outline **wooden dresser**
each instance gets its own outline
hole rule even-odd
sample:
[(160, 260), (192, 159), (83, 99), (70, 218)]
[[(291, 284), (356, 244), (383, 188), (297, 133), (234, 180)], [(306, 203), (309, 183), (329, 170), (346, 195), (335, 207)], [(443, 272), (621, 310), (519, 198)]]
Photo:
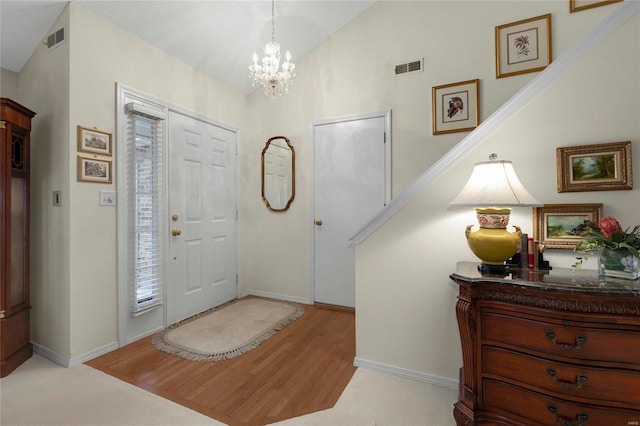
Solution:
[(456, 310), (462, 345), (463, 365), (460, 371), (459, 399), (454, 405), (454, 416), (458, 425), (490, 424), (498, 425), (628, 426), (640, 424), (640, 282), (599, 276), (597, 271), (562, 269), (555, 268), (549, 271), (512, 268), (509, 275), (491, 275), (478, 272), (476, 263), (460, 262), (457, 271), (449, 277), (460, 286)]

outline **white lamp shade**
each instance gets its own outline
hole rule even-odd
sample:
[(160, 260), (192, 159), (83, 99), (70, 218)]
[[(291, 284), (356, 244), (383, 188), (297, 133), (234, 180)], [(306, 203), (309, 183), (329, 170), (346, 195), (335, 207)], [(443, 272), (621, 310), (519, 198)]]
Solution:
[(501, 161), (480, 162), (476, 164), (468, 181), (456, 198), (452, 201), (450, 205), (480, 207), (507, 207), (538, 206), (543, 205), (527, 191), (517, 177), (511, 161)]

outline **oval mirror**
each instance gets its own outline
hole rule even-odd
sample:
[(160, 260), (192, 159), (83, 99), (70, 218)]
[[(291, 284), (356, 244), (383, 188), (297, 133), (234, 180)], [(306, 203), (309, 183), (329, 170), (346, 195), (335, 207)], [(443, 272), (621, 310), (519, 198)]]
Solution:
[(293, 147), (288, 138), (281, 136), (269, 138), (262, 152), (262, 197), (268, 209), (275, 212), (286, 211), (292, 202), (295, 196), (295, 155)]

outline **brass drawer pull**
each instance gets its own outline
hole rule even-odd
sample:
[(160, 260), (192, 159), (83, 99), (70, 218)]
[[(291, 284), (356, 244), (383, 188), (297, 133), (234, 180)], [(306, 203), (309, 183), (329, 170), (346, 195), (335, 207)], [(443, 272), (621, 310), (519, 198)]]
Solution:
[(587, 381), (587, 375), (583, 373), (578, 374), (576, 377), (576, 383), (571, 383), (566, 381), (558, 380), (556, 370), (552, 368), (547, 368), (546, 372), (551, 376), (554, 382), (563, 388), (573, 390), (582, 388), (583, 384)]
[(583, 412), (579, 412), (576, 417), (578, 423), (562, 418), (557, 414), (558, 410), (556, 406), (550, 403), (549, 403), (547, 407), (549, 411), (553, 414), (554, 420), (554, 424), (560, 420), (563, 426), (584, 426), (585, 422), (587, 421), (589, 417), (587, 413)]
[(575, 338), (576, 344), (574, 345), (558, 343), (554, 332), (550, 330), (546, 330), (545, 333), (546, 337), (550, 339), (555, 345), (565, 350), (579, 350), (586, 341), (586, 336), (578, 334)]

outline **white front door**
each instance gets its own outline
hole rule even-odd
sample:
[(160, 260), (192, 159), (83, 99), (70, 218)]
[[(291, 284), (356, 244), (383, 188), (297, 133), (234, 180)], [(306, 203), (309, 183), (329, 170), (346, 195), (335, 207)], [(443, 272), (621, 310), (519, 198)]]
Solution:
[(167, 325), (173, 323), (236, 298), (237, 244), (236, 209), (236, 134), (231, 131), (176, 112), (169, 112), (169, 213), (167, 230), (170, 234), (169, 259), (167, 274)]
[(347, 307), (355, 307), (355, 268), (354, 249), (350, 244), (350, 238), (390, 200), (390, 174), (389, 165), (390, 141), (384, 143), (390, 120), (390, 111), (384, 113), (313, 123), (314, 162), (314, 219), (315, 223), (314, 242), (314, 298), (316, 302)]

